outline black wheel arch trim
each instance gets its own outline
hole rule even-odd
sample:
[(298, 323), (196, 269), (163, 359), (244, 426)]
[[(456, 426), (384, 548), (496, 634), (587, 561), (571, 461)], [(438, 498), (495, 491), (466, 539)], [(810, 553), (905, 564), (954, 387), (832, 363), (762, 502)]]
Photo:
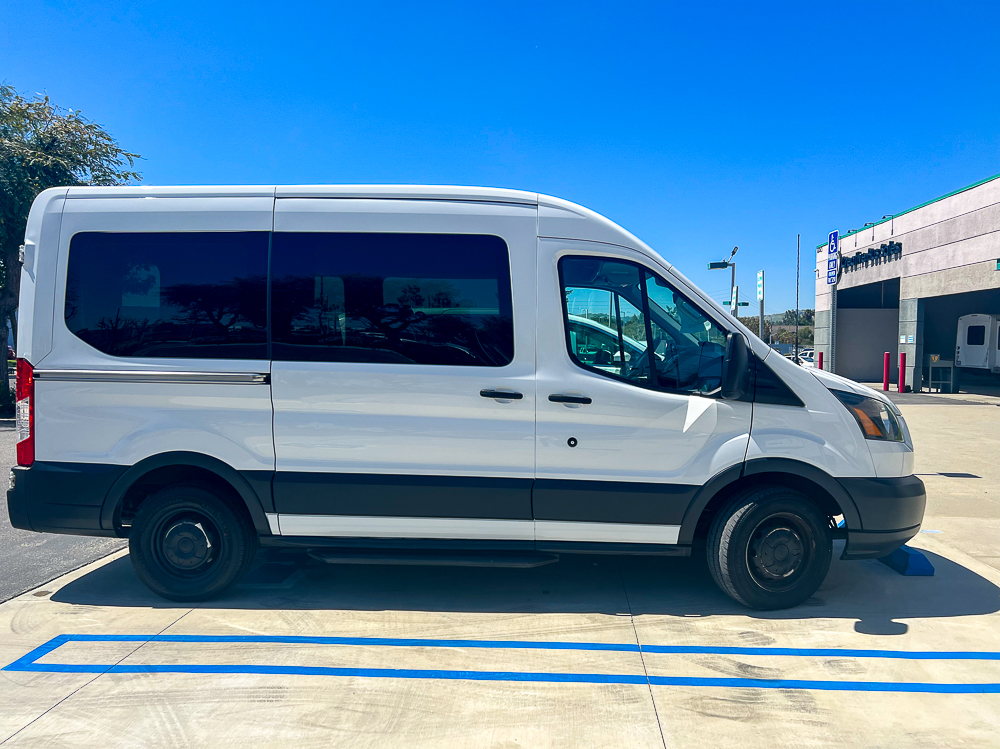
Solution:
[(786, 473), (804, 478), (820, 486), (831, 496), (841, 509), (847, 528), (859, 530), (863, 527), (861, 515), (853, 498), (838, 480), (821, 469), (802, 461), (784, 458), (757, 458), (745, 462), (744, 475), (750, 475), (768, 473)]
[(707, 482), (695, 496), (685, 513), (678, 539), (678, 544), (691, 544), (701, 517), (709, 503), (722, 492), (744, 477), (769, 473), (786, 474), (806, 479), (818, 485), (828, 492), (841, 508), (847, 527), (853, 530), (862, 530), (862, 524), (860, 514), (851, 496), (837, 480), (819, 468), (798, 460), (783, 458), (755, 458), (723, 470)]
[(714, 476), (698, 491), (685, 512), (678, 538), (678, 544), (685, 545), (690, 545), (693, 541), (698, 523), (707, 505), (721, 492), (741, 478), (743, 474), (744, 462), (729, 467)]
[[(270, 479), (266, 481), (268, 488), (268, 496), (262, 497), (241, 472), (219, 459), (195, 452), (173, 451), (148, 457), (129, 467), (113, 484), (106, 495), (101, 512), (101, 526), (105, 529), (116, 531), (121, 507), (128, 490), (138, 481), (152, 471), (167, 467), (192, 467), (207, 470), (228, 483), (242, 499), (252, 520), (258, 535), (272, 535), (264, 508), (271, 506)], [(272, 470), (261, 470), (261, 474), (274, 475)]]

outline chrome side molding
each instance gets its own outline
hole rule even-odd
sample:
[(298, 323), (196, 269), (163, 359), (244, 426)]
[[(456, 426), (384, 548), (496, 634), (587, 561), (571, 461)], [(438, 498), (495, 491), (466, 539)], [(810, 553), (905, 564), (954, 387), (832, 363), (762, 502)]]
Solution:
[(177, 383), (194, 384), (233, 384), (258, 385), (270, 383), (270, 373), (211, 372), (120, 370), (54, 370), (35, 370), (33, 375), (36, 380), (79, 382), (119, 382), (173, 384)]

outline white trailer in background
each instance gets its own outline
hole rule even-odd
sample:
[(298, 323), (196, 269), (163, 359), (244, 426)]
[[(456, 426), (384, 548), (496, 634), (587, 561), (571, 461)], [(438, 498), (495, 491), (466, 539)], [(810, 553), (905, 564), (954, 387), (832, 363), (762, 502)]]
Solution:
[(982, 369), (1000, 373), (1000, 315), (980, 314), (964, 315), (958, 319), (955, 362), (958, 367)]

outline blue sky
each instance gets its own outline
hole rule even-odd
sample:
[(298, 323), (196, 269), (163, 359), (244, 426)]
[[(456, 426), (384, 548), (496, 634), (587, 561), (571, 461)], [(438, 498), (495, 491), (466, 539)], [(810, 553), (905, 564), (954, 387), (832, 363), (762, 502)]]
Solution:
[(28, 2), (4, 0), (0, 28), (0, 78), (23, 92), (41, 92), (105, 125), (125, 147), (141, 153), (144, 182), (153, 184), (348, 183), (385, 182), (490, 185), (540, 191), (579, 202), (612, 218), (649, 243), (718, 300), (728, 298), (728, 273), (704, 268), (739, 244), (738, 278), (743, 298), (753, 297), (757, 269), (767, 271), (769, 314), (794, 306), (795, 240), (803, 234), (802, 307), (813, 305), (812, 250), (834, 227), (844, 232), (1000, 172), (1000, 3), (525, 3), (210, 3)]

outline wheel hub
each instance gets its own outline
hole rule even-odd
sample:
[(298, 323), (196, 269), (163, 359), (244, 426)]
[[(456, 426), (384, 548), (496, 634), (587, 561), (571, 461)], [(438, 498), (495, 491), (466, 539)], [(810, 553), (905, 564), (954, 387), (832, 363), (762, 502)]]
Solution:
[(172, 565), (181, 570), (194, 570), (210, 559), (212, 548), (212, 544), (202, 523), (191, 520), (182, 520), (173, 524), (166, 532), (163, 537), (163, 551), (165, 559)]
[(752, 546), (754, 566), (766, 577), (773, 580), (781, 580), (795, 573), (804, 557), (804, 543), (796, 530), (785, 525), (775, 527), (760, 529), (755, 536)]

